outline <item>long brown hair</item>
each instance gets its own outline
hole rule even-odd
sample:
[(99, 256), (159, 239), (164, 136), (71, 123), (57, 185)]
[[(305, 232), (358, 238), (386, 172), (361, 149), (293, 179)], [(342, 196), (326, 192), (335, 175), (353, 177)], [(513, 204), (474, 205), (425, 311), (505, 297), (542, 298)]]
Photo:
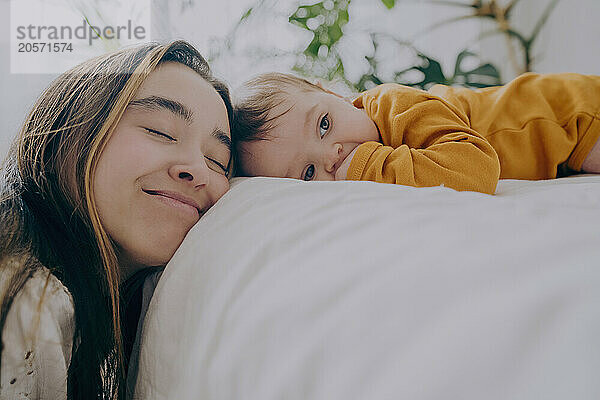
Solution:
[(114, 247), (100, 220), (94, 198), (93, 183), (98, 159), (127, 106), (149, 74), (162, 62), (177, 62), (190, 67), (213, 86), (224, 101), (230, 120), (232, 115), (231, 103), (227, 87), (212, 76), (207, 63), (193, 46), (182, 40), (165, 45), (151, 43), (122, 50), (86, 61), (58, 77), (43, 93), (30, 112), (3, 165), (3, 174), (0, 191), (0, 270), (7, 285), (1, 289), (0, 333), (15, 295), (35, 272), (44, 266), (66, 286), (73, 298), (76, 324), (73, 352), (68, 372), (68, 397), (74, 399), (113, 399), (123, 397), (125, 377), (124, 356), (120, 317), (120, 272)]

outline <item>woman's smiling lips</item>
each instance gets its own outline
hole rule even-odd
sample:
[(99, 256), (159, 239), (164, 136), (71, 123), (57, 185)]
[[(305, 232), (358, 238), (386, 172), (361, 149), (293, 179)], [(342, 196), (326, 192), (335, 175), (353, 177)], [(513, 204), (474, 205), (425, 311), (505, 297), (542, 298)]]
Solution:
[(155, 196), (159, 200), (166, 204), (176, 208), (183, 211), (197, 220), (203, 213), (203, 211), (196, 201), (182, 194), (177, 192), (157, 190), (151, 190), (143, 189), (144, 192), (150, 195)]

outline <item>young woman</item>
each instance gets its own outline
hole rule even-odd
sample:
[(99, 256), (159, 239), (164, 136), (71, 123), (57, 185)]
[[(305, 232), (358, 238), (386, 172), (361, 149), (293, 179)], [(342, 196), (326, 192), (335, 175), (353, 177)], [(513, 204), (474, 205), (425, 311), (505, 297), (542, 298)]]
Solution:
[(148, 44), (89, 60), (58, 77), (36, 103), (4, 163), (0, 197), (0, 325), (2, 340), (0, 398), (80, 399), (123, 398), (128, 355), (123, 342), (132, 342), (123, 332), (124, 325), (135, 326), (136, 322), (126, 321), (121, 305), (123, 283), (127, 278), (166, 264), (192, 226), (228, 189), (231, 102), (226, 86), (214, 78), (202, 56), (186, 42), (178, 41), (168, 45)]

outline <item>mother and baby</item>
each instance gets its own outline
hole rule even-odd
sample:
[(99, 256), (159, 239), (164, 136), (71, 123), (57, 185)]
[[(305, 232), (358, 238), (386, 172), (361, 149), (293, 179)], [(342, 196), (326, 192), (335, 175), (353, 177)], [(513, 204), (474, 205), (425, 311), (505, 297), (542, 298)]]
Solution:
[(246, 95), (233, 105), (226, 85), (214, 77), (199, 52), (183, 40), (164, 45), (150, 43), (88, 60), (57, 78), (34, 105), (4, 163), (0, 200), (1, 398), (124, 398), (130, 359), (142, 310), (140, 296), (143, 281), (166, 265), (190, 229), (228, 189), (230, 175), (284, 177), (308, 180), (365, 180), (415, 186), (444, 186), (493, 194), (499, 179), (548, 179), (574, 172), (600, 173), (600, 77), (571, 74), (522, 76), (505, 86), (476, 91), (436, 86), (427, 92), (393, 84), (382, 85), (359, 95), (353, 102), (308, 81), (285, 74), (265, 74), (246, 83)]

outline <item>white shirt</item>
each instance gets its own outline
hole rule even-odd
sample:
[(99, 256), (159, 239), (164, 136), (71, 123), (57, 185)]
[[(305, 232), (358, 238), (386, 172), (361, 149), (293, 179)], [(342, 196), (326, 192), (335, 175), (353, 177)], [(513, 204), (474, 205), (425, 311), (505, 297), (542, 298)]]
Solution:
[(43, 268), (34, 273), (14, 299), (5, 322), (2, 337), (4, 347), (1, 358), (1, 374), (0, 399), (67, 399), (67, 373), (71, 358), (75, 324), (73, 300), (67, 289), (48, 269)]

